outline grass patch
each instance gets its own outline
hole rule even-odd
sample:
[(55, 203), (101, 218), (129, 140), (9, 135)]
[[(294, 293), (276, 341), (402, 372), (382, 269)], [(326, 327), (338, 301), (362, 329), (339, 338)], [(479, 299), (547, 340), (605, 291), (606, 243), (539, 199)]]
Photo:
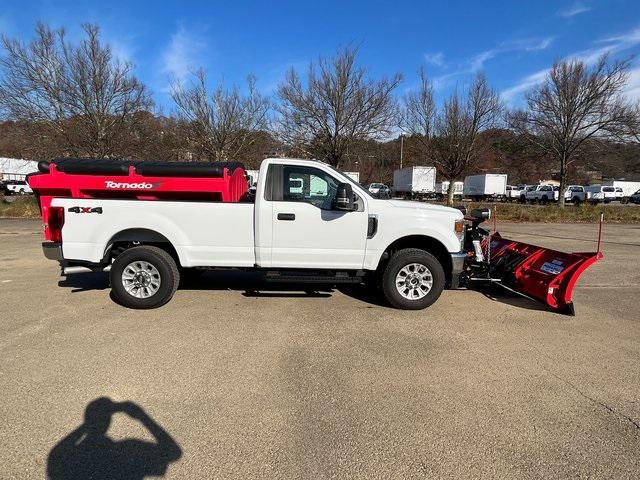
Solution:
[[(455, 205), (463, 205), (467, 207), (469, 212), (474, 208), (485, 207), (497, 209), (497, 221), (556, 223), (594, 223), (599, 220), (600, 212), (604, 213), (606, 223), (617, 223), (640, 224), (640, 205), (601, 205), (595, 206), (587, 204), (577, 205), (568, 205), (562, 210), (556, 205), (527, 205), (512, 203), (489, 203), (459, 202)], [(33, 196), (18, 196), (4, 197), (0, 196), (0, 217), (11, 218), (40, 218), (40, 213), (35, 200)]]
[(15, 196), (5, 197), (0, 195), (0, 217), (9, 218), (40, 218), (40, 213), (34, 197), (32, 195), (22, 196)]
[(474, 208), (485, 207), (492, 208), (496, 207), (497, 221), (530, 222), (557, 223), (597, 223), (602, 212), (606, 223), (619, 223), (636, 224), (640, 223), (640, 206), (631, 204), (625, 205), (592, 205), (588, 204), (574, 205), (567, 205), (563, 210), (556, 205), (526, 205), (510, 203), (473, 203), (463, 202), (469, 212)]

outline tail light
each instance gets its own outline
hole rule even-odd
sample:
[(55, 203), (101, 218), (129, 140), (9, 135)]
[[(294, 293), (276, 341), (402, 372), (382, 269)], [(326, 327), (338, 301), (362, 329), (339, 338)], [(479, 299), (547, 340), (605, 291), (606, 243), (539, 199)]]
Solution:
[(64, 223), (64, 207), (50, 207), (49, 212), (48, 219), (45, 231), (45, 239), (55, 242), (62, 242), (62, 230)]

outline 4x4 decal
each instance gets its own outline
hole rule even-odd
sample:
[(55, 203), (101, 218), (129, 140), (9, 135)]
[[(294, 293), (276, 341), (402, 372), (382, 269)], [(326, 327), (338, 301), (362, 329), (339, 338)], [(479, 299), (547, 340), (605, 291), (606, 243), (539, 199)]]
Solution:
[(104, 213), (102, 207), (81, 207), (75, 206), (77, 207), (70, 207), (67, 212), (76, 213), (94, 213), (100, 214)]

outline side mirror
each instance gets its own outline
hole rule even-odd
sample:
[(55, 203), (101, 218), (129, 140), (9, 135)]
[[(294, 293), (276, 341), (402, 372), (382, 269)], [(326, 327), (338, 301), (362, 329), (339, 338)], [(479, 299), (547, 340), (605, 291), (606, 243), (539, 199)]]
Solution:
[(354, 196), (352, 188), (349, 183), (340, 183), (337, 188), (337, 191), (335, 203), (335, 209), (343, 211), (353, 211), (354, 207)]

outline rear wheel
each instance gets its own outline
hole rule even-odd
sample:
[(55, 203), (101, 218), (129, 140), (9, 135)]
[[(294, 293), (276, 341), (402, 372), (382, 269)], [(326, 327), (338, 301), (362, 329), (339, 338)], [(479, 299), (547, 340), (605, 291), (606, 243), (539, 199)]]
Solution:
[(110, 272), (110, 278), (113, 295), (120, 304), (127, 307), (137, 309), (148, 309), (160, 307), (171, 299), (179, 285), (180, 277), (176, 263), (170, 254), (158, 247), (145, 245), (131, 248), (118, 255), (112, 265)]
[(439, 297), (445, 285), (445, 275), (441, 264), (434, 256), (421, 249), (404, 249), (395, 253), (388, 262), (382, 274), (382, 289), (385, 297), (390, 304), (398, 309), (416, 310), (423, 309), (434, 303)]

